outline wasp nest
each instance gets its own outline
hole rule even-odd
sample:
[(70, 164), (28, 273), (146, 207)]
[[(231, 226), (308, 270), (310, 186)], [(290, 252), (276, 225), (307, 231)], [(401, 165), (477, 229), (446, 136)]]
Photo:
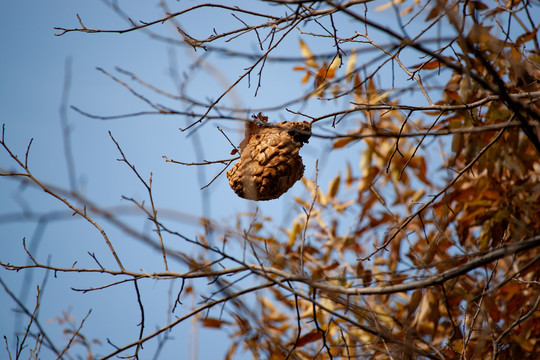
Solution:
[[(226, 173), (230, 185), (237, 195), (243, 198), (253, 200), (269, 200), (278, 198), (292, 187), (303, 176), (304, 168), (299, 152), (304, 143), (307, 143), (311, 134), (311, 123), (305, 122), (284, 121), (274, 125), (257, 125), (249, 124), (246, 128), (246, 137), (240, 145), (240, 160)], [(256, 118), (265, 122), (266, 118), (259, 114)]]

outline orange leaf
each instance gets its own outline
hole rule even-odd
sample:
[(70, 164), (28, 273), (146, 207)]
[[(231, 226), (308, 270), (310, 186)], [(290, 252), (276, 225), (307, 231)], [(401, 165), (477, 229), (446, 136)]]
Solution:
[(323, 65), (323, 67), (318, 70), (316, 78), (317, 82), (317, 86), (318, 85), (322, 83), (327, 79), (332, 79), (335, 75), (335, 70), (325, 65)]
[(410, 13), (414, 9), (413, 5), (410, 5), (400, 12), (399, 16), (402, 17)]

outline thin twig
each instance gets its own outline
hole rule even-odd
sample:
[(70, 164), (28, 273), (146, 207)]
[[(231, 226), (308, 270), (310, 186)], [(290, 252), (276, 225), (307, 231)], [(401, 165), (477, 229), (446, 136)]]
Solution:
[[(37, 326), (40, 332), (43, 336), (51, 350), (57, 355), (61, 354), (56, 348), (54, 344), (44, 330), (37, 318), (32, 318), (32, 314), (23, 303), (20, 302), (20, 301), (7, 286), (4, 282), (0, 276), (0, 283), (8, 295), (14, 300), (17, 305), (26, 315), (30, 317), (32, 322)], [(7, 344), (7, 338), (6, 341)]]
[(161, 231), (158, 224), (157, 217), (157, 211), (155, 206), (154, 201), (152, 190), (152, 173), (150, 173), (149, 179), (148, 183), (143, 179), (136, 169), (127, 159), (124, 153), (119, 144), (115, 139), (109, 130), (109, 135), (116, 146), (122, 157), (121, 161), (127, 164), (129, 168), (133, 171), (138, 178), (143, 184), (147, 190), (151, 205), (152, 213), (148, 214), (150, 218), (154, 223), (156, 230), (160, 243), (161, 249), (164, 265), (166, 272), (168, 269), (168, 264), (167, 260), (165, 247)]
[(143, 343), (172, 328), (187, 319), (205, 310), (213, 307), (216, 305), (249, 293), (262, 289), (274, 286), (274, 282), (268, 282), (261, 285), (250, 287), (232, 294), (223, 297), (217, 300), (213, 300), (205, 304), (198, 307), (165, 326), (159, 329), (143, 338), (124, 346), (118, 348), (113, 352), (103, 357), (102, 360), (105, 360), (113, 357), (128, 349)]
[(301, 318), (298, 301), (298, 297), (295, 293), (294, 297), (295, 301), (295, 305), (297, 324), (297, 335), (292, 347), (284, 360), (288, 360), (291, 356), (296, 348), (301, 335), (302, 330), (301, 325)]
[(171, 159), (170, 159), (165, 155), (161, 157), (166, 160), (164, 161), (182, 165), (191, 166), (211, 165), (212, 164), (230, 164), (230, 162), (237, 160), (241, 157), (239, 156), (233, 158), (220, 160), (215, 160), (209, 161), (205, 160), (202, 162), (192, 162), (188, 163), (186, 162), (182, 162)]
[[(141, 320), (138, 326), (140, 326), (139, 339), (140, 341), (142, 338), (144, 333), (145, 321), (145, 313), (141, 298), (141, 296), (138, 285), (137, 278), (133, 281), (136, 293), (136, 294), (141, 316)], [(139, 350), (142, 348), (142, 343), (138, 343), (136, 348), (134, 356), (138, 357)]]
[(91, 308), (81, 322), (78, 328), (72, 335), (70, 339), (67, 344), (59, 355), (58, 354), (57, 360), (62, 358), (63, 356), (71, 346), (71, 345), (77, 336), (78, 337), (81, 330), (86, 320), (93, 310)]
[[(76, 208), (73, 204), (53, 190), (51, 186), (47, 185), (34, 177), (29, 168), (18, 159), (18, 158), (5, 143), (4, 132), (5, 128), (3, 126), (2, 141), (0, 141), (0, 145), (7, 151), (9, 155), (25, 172), (24, 174), (13, 173), (9, 176), (22, 176), (30, 180), (35, 185), (64, 204), (74, 212), (85, 219), (99, 231), (107, 244), (117, 263), (120, 268), (124, 269), (122, 264), (104, 229), (100, 225), (87, 215), (85, 207), (82, 209)], [(71, 194), (74, 196), (77, 194)]]
[(313, 320), (315, 324), (317, 332), (322, 335), (321, 336), (323, 344), (323, 348), (325, 348), (330, 359), (332, 360), (333, 358), (332, 354), (329, 347), (327, 343), (326, 336), (328, 332), (329, 328), (325, 331), (321, 329), (319, 323), (317, 319), (316, 298), (316, 290), (314, 287), (312, 290), (312, 296), (314, 301), (312, 303), (312, 312)]

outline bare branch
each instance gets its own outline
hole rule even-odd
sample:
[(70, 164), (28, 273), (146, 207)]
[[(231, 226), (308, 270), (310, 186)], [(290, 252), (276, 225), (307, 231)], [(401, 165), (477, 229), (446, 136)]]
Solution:
[(0, 145), (7, 151), (9, 155), (25, 172), (24, 174), (11, 173), (7, 176), (23, 176), (28, 179), (34, 184), (41, 189), (64, 204), (70, 209), (85, 219), (97, 229), (98, 229), (107, 244), (119, 267), (123, 270), (123, 266), (105, 231), (92, 219), (87, 215), (85, 209), (81, 209), (77, 208), (66, 199), (53, 190), (51, 186), (47, 185), (34, 177), (27, 166), (20, 161), (17, 157), (7, 146), (4, 140), (4, 131)]
[[(34, 323), (38, 328), (40, 332), (43, 336), (47, 343), (47, 344), (56, 355), (60, 354), (59, 350), (57, 350), (54, 344), (46, 333), (38, 320), (34, 315), (37, 310), (37, 307), (34, 311), (34, 313), (30, 313), (26, 306), (22, 303), (20, 301), (7, 286), (0, 277), (0, 283), (6, 292), (23, 312), (30, 318), (30, 323)], [(36, 298), (36, 303), (39, 304), (39, 298)], [(7, 338), (6, 343), (7, 345)]]
[(61, 359), (63, 356), (71, 346), (73, 342), (79, 335), (80, 331), (89, 315), (91, 314), (92, 310), (90, 309), (86, 315), (82, 320), (78, 328), (72, 335), (68, 342), (62, 351), (58, 356), (57, 359)]
[(213, 307), (216, 305), (238, 297), (242, 295), (273, 286), (275, 284), (271, 282), (267, 282), (267, 283), (260, 285), (252, 287), (246, 289), (229, 295), (221, 298), (217, 300), (212, 300), (206, 304), (202, 305), (182, 316), (173, 322), (163, 327), (141, 339), (137, 341), (124, 346), (119, 348), (118, 349), (102, 358), (104, 360), (108, 359), (128, 349), (143, 343), (172, 328), (178, 324), (205, 310)]

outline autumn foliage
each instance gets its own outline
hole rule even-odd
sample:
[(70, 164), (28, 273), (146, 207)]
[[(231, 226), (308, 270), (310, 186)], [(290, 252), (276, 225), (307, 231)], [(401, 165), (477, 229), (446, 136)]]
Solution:
[[(137, 201), (159, 233), (170, 235), (195, 249), (171, 258), (158, 233), (152, 240), (165, 259), (187, 265), (188, 271), (180, 273), (120, 268), (114, 275), (127, 279), (182, 279), (182, 287), (177, 298), (191, 293), (207, 297), (191, 311), (185, 303), (185, 314), (162, 326), (168, 331), (204, 310), (198, 325), (230, 334), (230, 348), (215, 358), (231, 359), (247, 354), (256, 359), (535, 359), (540, 351), (540, 57), (538, 38), (539, 6), (531, 1), (390, 1), (364, 7), (362, 1), (269, 1), (275, 5), (264, 26), (242, 28), (247, 32), (275, 31), (276, 38), (297, 27), (296, 64), (287, 63), (289, 72), (299, 75), (305, 91), (296, 103), (286, 105), (292, 121), (310, 121), (312, 133), (309, 146), (321, 146), (334, 156), (350, 159), (323, 183), (318, 164), (309, 163), (299, 186), (306, 191), (285, 193), (278, 201), (289, 198), (295, 211), (282, 229), (271, 225), (272, 215), (257, 211), (238, 214), (235, 221), (201, 218), (201, 232), (195, 237), (184, 235), (160, 221), (157, 211)], [(157, 340), (152, 330), (108, 355), (137, 355), (140, 344)], [(220, 35), (194, 41), (183, 28), (184, 42), (200, 51), (210, 51)], [(200, 118), (194, 116), (189, 127), (204, 121), (220, 106), (219, 101), (201, 107)], [(297, 104), (332, 103), (329, 113), (313, 113)], [(398, 19), (404, 30), (373, 20), (372, 12)], [(239, 110), (230, 114), (242, 127), (253, 120)], [(265, 43), (260, 61), (273, 61), (266, 51), (277, 44)], [(445, 32), (433, 40), (431, 30), (444, 22)], [(328, 49), (312, 45), (320, 36), (330, 40)], [(22, 265), (2, 261), (5, 270), (24, 270)], [(390, 42), (384, 45), (373, 33), (382, 32)], [(354, 32), (339, 27), (354, 22)], [(215, 247), (209, 238), (218, 238), (221, 244)], [(398, 86), (393, 77), (406, 77)], [(16, 159), (24, 172), (26, 164)], [(65, 32), (89, 30), (82, 27)], [(25, 174), (27, 181), (38, 182)], [(231, 165), (229, 160), (216, 163)], [(4, 149), (10, 151), (2, 138)]]

